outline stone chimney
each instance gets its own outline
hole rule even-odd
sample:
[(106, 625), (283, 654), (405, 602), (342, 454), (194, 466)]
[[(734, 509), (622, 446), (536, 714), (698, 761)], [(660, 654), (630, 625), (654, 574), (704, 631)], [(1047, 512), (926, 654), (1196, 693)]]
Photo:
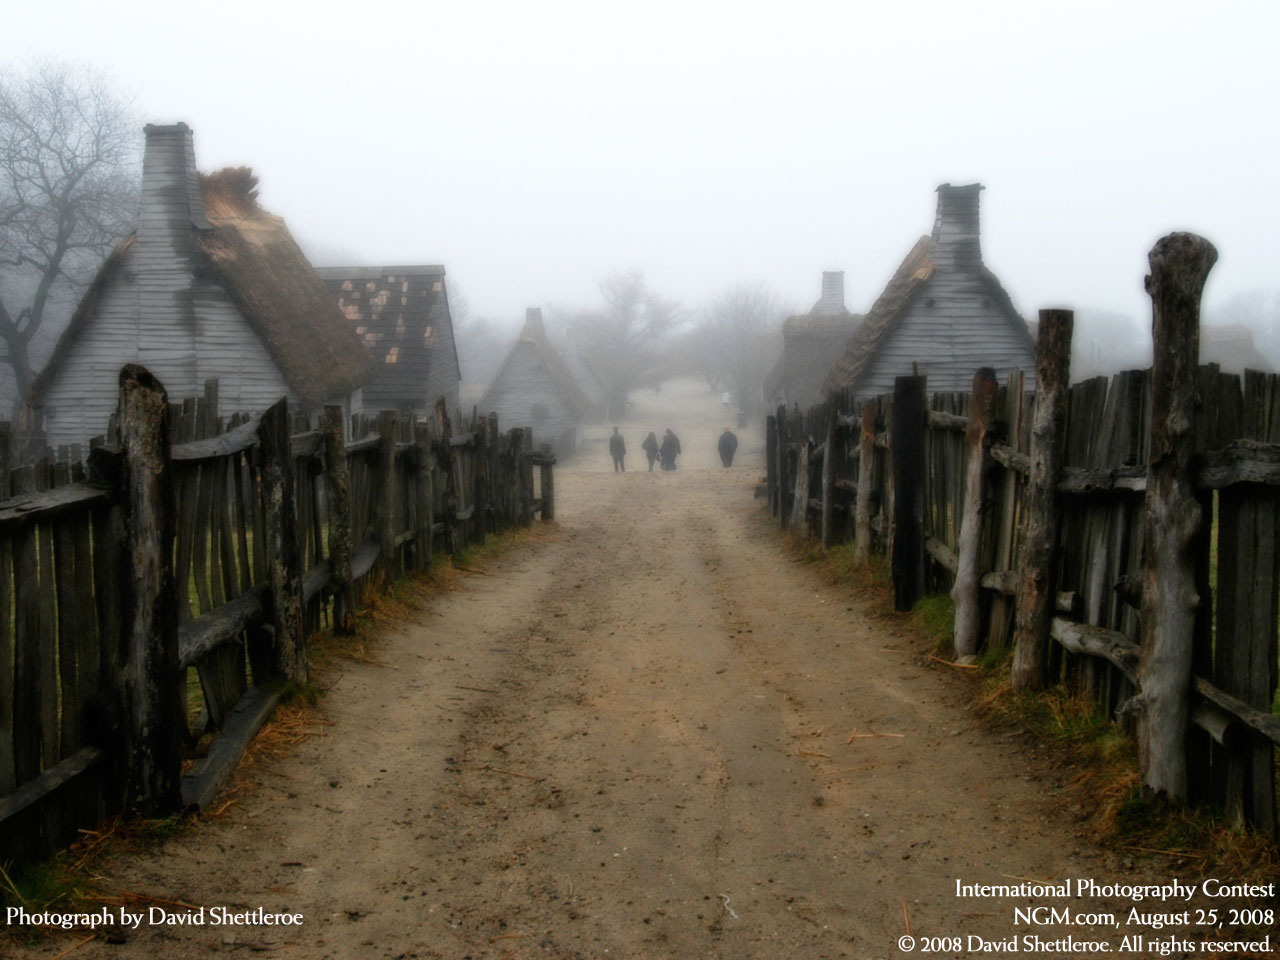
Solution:
[(812, 311), (814, 315), (827, 317), (836, 316), (844, 316), (847, 312), (844, 296), (844, 271), (823, 271), (821, 297)]
[(938, 199), (937, 210), (932, 236), (935, 242), (933, 254), (935, 262), (941, 265), (976, 265), (981, 263), (979, 219), (979, 195), (984, 186), (976, 183), (962, 186), (944, 184), (937, 187)]
[(175, 251), (190, 252), (192, 241), (191, 230), (211, 230), (211, 225), (206, 218), (195, 164), (192, 131), (184, 122), (170, 125), (146, 124), (138, 235), (140, 241), (159, 241), (171, 244)]

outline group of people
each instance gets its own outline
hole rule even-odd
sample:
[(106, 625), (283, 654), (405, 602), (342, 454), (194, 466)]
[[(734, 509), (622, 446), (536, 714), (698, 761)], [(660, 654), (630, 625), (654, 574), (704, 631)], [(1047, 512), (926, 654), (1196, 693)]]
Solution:
[[(681, 448), (679, 439), (669, 427), (660, 442), (653, 431), (649, 432), (641, 446), (647, 456), (649, 471), (653, 470), (655, 462), (660, 461), (662, 470), (676, 470), (676, 459), (681, 455)], [(625, 472), (626, 444), (616, 425), (609, 441), (609, 448), (615, 472)], [(738, 443), (736, 435), (726, 426), (717, 443), (717, 448), (723, 464), (727, 468), (731, 466)]]

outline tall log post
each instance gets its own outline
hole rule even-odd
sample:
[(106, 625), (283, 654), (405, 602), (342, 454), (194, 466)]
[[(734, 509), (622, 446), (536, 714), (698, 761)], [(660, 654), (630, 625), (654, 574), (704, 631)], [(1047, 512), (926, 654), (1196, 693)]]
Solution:
[(788, 525), (789, 517), (786, 498), (789, 479), (787, 444), (788, 439), (787, 420), (787, 407), (783, 404), (778, 406), (776, 414), (776, 435), (778, 503), (777, 513), (780, 529), (785, 530)]
[(554, 474), (553, 469), (556, 459), (549, 444), (543, 444), (539, 461), (541, 475), (541, 518), (544, 523), (554, 522), (555, 514)]
[(395, 464), (396, 430), (397, 417), (394, 411), (384, 410), (379, 413), (378, 426), (379, 443), (378, 450), (378, 496), (375, 521), (379, 545), (379, 563), (384, 586), (389, 585), (398, 574), (395, 540), (396, 536), (396, 479)]
[(170, 458), (169, 407), (164, 387), (142, 366), (130, 364), (122, 369), (119, 380), (118, 431), (122, 450), (121, 477), (128, 571), (122, 614), (128, 630), (126, 661), (123, 674), (127, 729), (128, 784), (127, 809), (145, 816), (165, 815), (181, 808), (181, 733), (185, 728), (182, 674), (178, 658), (176, 587), (172, 565), (176, 519), (176, 509)]
[(926, 417), (926, 378), (922, 376), (899, 376), (895, 380), (892, 420), (892, 442), (890, 452), (893, 488), (893, 537), (891, 549), (891, 572), (895, 597), (895, 609), (902, 611), (910, 610), (922, 595), (924, 584), (923, 514), (925, 461), (924, 436)]
[(855, 508), (855, 561), (864, 563), (870, 559), (872, 534), (870, 502), (875, 459), (874, 443), (876, 419), (876, 402), (872, 400), (864, 403), (861, 409), (859, 447), (859, 469)]
[(487, 438), (487, 421), (473, 417), (473, 454), (471, 460), (473, 467), (473, 508), (471, 525), (475, 541), (479, 546), (484, 544), (488, 530), (487, 516), (489, 497)]
[(308, 677), (306, 642), (301, 611), (301, 575), (296, 523), (293, 462), (290, 444), (290, 426), (287, 400), (281, 399), (262, 415), (257, 430), (258, 447), (261, 468), (265, 558), (271, 592), (271, 625), (274, 631), (274, 663), (277, 673), (285, 679), (303, 681)]
[(834, 488), (836, 457), (836, 433), (838, 409), (836, 393), (828, 396), (828, 410), (821, 480), (822, 509), (821, 522), (821, 535), (823, 550), (831, 549), (834, 539)]
[(1188, 233), (1173, 233), (1159, 240), (1148, 256), (1151, 272), (1145, 284), (1153, 303), (1152, 415), (1144, 517), (1144, 564), (1141, 614), (1139, 756), (1142, 781), (1146, 794), (1182, 802), (1188, 794), (1185, 740), (1189, 721), (1193, 644), (1198, 597), (1192, 546), (1202, 519), (1192, 485), (1195, 415), (1198, 399), (1199, 304), (1205, 282), (1218, 254), (1206, 239)]
[(807, 437), (796, 445), (796, 476), (789, 527), (798, 536), (807, 539), (810, 531), (808, 520), (809, 488), (810, 484), (809, 467), (810, 444)]
[(778, 508), (777, 503), (777, 423), (775, 415), (771, 414), (766, 417), (766, 485), (768, 493), (768, 507), (771, 517), (776, 516)]
[(334, 595), (334, 628), (337, 633), (351, 633), (354, 629), (356, 605), (351, 577), (352, 544), (349, 478), (344, 433), (344, 416), (342, 405), (325, 405), (323, 419), (326, 466), (325, 479), (328, 504), (328, 551)]
[(415, 450), (415, 512), (417, 525), (415, 537), (416, 551), (416, 567), (421, 570), (429, 568), (433, 559), (434, 535), (434, 511), (433, 466), (429, 428), (426, 423), (416, 422), (412, 425)]
[(956, 656), (963, 662), (971, 662), (976, 656), (980, 640), (981, 616), (981, 550), (985, 480), (990, 464), (990, 436), (999, 389), (994, 368), (983, 367), (974, 374), (966, 439), (968, 456), (963, 507), (956, 547), (957, 569), (951, 595), (954, 605), (954, 643)]
[(1061, 471), (1069, 384), (1073, 313), (1067, 310), (1041, 309), (1037, 343), (1036, 389), (1029, 453), (1030, 473), (1022, 504), (1020, 561), (1015, 602), (1014, 653), (1011, 670), (1012, 684), (1017, 691), (1035, 690), (1043, 686), (1054, 599), (1052, 576), (1057, 533), (1057, 479)]
[(523, 428), (518, 466), (521, 476), (521, 490), (522, 494), (521, 511), (521, 521), (523, 526), (530, 526), (533, 521), (533, 436), (531, 427)]

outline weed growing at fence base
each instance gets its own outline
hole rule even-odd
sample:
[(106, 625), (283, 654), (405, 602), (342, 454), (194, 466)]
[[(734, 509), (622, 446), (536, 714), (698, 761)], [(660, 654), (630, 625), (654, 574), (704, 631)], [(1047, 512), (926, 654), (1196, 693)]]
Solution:
[(954, 650), (954, 626), (955, 612), (954, 603), (948, 595), (938, 594), (925, 597), (917, 602), (912, 612), (913, 620), (934, 643), (934, 652), (940, 656), (950, 656)]

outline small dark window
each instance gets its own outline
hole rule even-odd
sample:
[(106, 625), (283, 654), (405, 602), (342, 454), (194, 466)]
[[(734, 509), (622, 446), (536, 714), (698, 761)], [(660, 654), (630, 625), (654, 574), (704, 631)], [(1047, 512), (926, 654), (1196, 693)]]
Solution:
[(936, 302), (934, 298), (928, 298), (925, 303), (926, 307), (930, 308), (934, 307)]
[(981, 301), (983, 308), (989, 309), (991, 306), (991, 301), (987, 298), (985, 298)]

